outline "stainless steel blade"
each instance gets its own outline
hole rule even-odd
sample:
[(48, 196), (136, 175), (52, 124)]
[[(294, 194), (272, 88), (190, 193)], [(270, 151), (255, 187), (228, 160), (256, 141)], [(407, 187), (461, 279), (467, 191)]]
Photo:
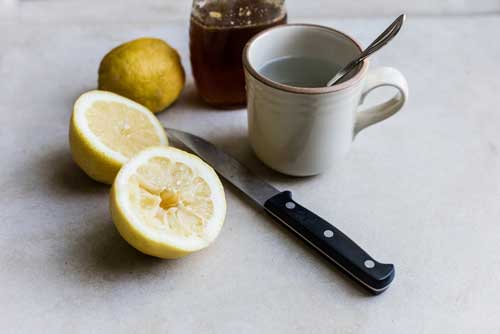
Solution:
[(239, 189), (259, 205), (263, 206), (267, 200), (280, 192), (280, 191), (251, 172), (246, 167), (230, 156), (209, 142), (199, 137), (183, 131), (169, 128), (165, 128), (169, 137), (176, 139), (185, 145), (189, 149), (209, 164), (223, 177)]

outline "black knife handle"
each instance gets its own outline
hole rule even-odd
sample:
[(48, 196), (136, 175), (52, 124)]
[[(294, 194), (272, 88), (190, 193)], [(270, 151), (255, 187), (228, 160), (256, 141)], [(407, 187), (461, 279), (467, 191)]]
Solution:
[(395, 267), (391, 264), (385, 264), (377, 262), (354, 242), (334, 226), (292, 200), (291, 192), (285, 191), (267, 200), (264, 206), (269, 213), (286, 226), (301, 237), (344, 271), (355, 279), (371, 292), (375, 294), (380, 294), (388, 288), (394, 277), (395, 273)]

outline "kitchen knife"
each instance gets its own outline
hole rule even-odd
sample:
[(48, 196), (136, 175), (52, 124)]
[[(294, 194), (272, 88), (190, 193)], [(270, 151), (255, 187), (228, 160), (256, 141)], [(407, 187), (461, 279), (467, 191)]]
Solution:
[(380, 294), (388, 288), (394, 277), (395, 270), (393, 265), (377, 262), (360, 247), (337, 228), (293, 200), (290, 191), (280, 191), (253, 174), (244, 166), (236, 160), (204, 139), (183, 131), (166, 128), (169, 137), (174, 141), (179, 141), (214, 168), (219, 174), (254, 201), (278, 221), (298, 235), (365, 288), (374, 294)]

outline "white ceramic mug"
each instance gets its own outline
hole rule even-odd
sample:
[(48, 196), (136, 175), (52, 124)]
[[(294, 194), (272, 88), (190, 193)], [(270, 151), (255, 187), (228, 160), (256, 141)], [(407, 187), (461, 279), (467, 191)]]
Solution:
[[(344, 157), (357, 133), (368, 126), (386, 119), (401, 109), (408, 97), (407, 83), (403, 75), (394, 68), (384, 67), (368, 72), (369, 61), (365, 60), (347, 80), (331, 87), (309, 88), (295, 87), (279, 83), (268, 78), (259, 73), (260, 68), (271, 60), (283, 57), (299, 57), (316, 58), (341, 64), (345, 64), (356, 57), (362, 50), (358, 42), (346, 34), (327, 27), (303, 24), (290, 24), (271, 28), (257, 35), (246, 45), (243, 55), (247, 93), (248, 121), (249, 140), (256, 154), (265, 164), (282, 173), (297, 176), (306, 176), (321, 173)], [(384, 103), (360, 111), (359, 107), (368, 93), (381, 86), (390, 86), (397, 89), (396, 95)]]

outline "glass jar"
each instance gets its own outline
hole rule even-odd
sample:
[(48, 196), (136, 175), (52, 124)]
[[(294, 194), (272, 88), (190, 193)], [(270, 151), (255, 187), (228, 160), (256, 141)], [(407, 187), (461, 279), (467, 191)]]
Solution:
[(194, 0), (192, 9), (190, 25), (190, 53), (192, 70), (199, 95), (208, 104), (222, 108), (229, 108), (245, 106), (246, 101), (245, 84), (242, 60), (242, 53), (245, 45), (252, 36), (272, 26), (286, 23), (287, 17), (284, 0)]

